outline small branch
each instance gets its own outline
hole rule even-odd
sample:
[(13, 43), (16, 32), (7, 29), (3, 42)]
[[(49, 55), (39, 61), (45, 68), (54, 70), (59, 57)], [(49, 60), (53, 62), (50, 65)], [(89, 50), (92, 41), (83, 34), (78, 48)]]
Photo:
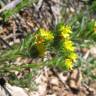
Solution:
[(22, 0), (17, 0), (13, 1), (9, 3), (4, 7), (1, 9), (0, 8), (0, 13), (4, 12), (3, 11), (11, 9), (16, 7), (16, 5), (20, 3)]
[(11, 48), (11, 46), (4, 40), (0, 37), (0, 43), (5, 44), (7, 48)]
[(44, 0), (39, 0), (36, 6), (35, 7), (36, 11), (39, 11), (40, 7), (41, 8), (43, 1)]

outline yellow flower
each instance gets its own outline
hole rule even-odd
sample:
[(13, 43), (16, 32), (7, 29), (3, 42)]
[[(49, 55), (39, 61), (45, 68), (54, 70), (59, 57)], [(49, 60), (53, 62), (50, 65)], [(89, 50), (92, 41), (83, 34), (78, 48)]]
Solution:
[(63, 38), (68, 38), (69, 36), (69, 34), (62, 32), (61, 31), (61, 36), (65, 37)]
[(65, 61), (65, 65), (67, 69), (72, 69), (73, 67), (72, 60), (70, 59), (66, 59)]
[(74, 51), (75, 47), (73, 46), (73, 42), (70, 40), (65, 40), (64, 44), (64, 48), (70, 51)]
[(70, 35), (71, 32), (72, 34), (71, 27), (67, 25), (66, 26), (62, 25), (59, 26), (59, 31), (61, 32), (61, 36), (65, 37), (63, 38), (68, 38)]
[(41, 28), (39, 31), (40, 32), (40, 36), (44, 38), (46, 40), (53, 40), (54, 38), (53, 34), (49, 31), (45, 31), (47, 30)]
[(69, 56), (69, 58), (73, 60), (74, 62), (78, 57), (78, 56), (75, 52), (71, 52)]

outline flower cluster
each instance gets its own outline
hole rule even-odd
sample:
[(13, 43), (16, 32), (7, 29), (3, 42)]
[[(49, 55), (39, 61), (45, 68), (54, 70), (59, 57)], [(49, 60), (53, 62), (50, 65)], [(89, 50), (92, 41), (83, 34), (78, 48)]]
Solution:
[(72, 69), (73, 65), (72, 63), (73, 63), (71, 59), (65, 59), (65, 67), (68, 69)]
[(54, 39), (54, 37), (52, 33), (52, 32), (46, 30), (42, 28), (40, 29), (39, 29), (38, 33), (39, 31), (39, 36), (48, 41), (50, 41)]
[[(73, 62), (75, 62), (78, 56), (77, 55), (75, 52), (75, 49), (74, 44), (71, 40), (71, 36), (70, 36), (72, 32), (71, 29), (71, 27), (67, 25), (64, 26), (63, 24), (59, 24), (57, 27), (57, 30), (59, 31), (57, 31), (60, 36), (63, 38), (59, 39), (62, 41), (60, 45), (61, 49), (63, 53), (64, 54), (65, 54), (64, 58), (65, 57), (64, 59), (65, 63), (65, 67), (68, 69), (72, 69), (73, 65)], [(67, 54), (67, 55), (66, 56), (66, 54)]]
[[(55, 49), (55, 50), (57, 54), (57, 56), (59, 52), (59, 56), (63, 56), (64, 60), (63, 58), (64, 62), (64, 67), (66, 67), (66, 69), (72, 69), (73, 65), (73, 62), (75, 62), (77, 58), (77, 54), (75, 53), (75, 49), (74, 44), (71, 39), (71, 36), (70, 36), (72, 33), (71, 27), (67, 25), (64, 26), (63, 24), (60, 24), (56, 26), (56, 30), (54, 31), (52, 32), (45, 29), (41, 28), (36, 32), (35, 37), (35, 45), (38, 51), (39, 55), (40, 56), (44, 55), (44, 52), (48, 49), (50, 49), (45, 47), (47, 46), (48, 43), (48, 47), (49, 47), (50, 44), (50, 48), (51, 48), (54, 49)], [(54, 32), (54, 34), (52, 33)]]
[(70, 40), (69, 39), (65, 39), (63, 43), (64, 48), (69, 51), (74, 51), (75, 47), (73, 46), (73, 42)]
[(47, 29), (40, 28), (36, 33), (35, 38), (35, 45), (38, 51), (39, 55), (39, 56), (43, 56), (45, 51), (46, 51), (46, 46), (49, 42), (53, 40), (54, 38), (53, 34), (49, 31), (45, 30)]
[(71, 27), (67, 25), (65, 26), (62, 24), (60, 24), (56, 27), (58, 27), (57, 30), (58, 28), (58, 32), (60, 32), (61, 36), (64, 38), (69, 38), (70, 34), (72, 33), (71, 28)]

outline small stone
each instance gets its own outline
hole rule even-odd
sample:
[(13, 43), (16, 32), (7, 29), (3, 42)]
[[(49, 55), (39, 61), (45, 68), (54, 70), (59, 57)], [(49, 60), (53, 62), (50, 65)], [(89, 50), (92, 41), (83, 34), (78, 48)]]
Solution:
[(96, 47), (94, 47), (90, 49), (90, 53), (95, 59), (96, 57)]
[(59, 85), (59, 80), (55, 77), (51, 77), (50, 84), (57, 86)]
[[(10, 93), (12, 96), (28, 96), (27, 92), (22, 88), (21, 87), (17, 87), (17, 86), (12, 86), (10, 84), (6, 83), (6, 86), (5, 86), (6, 90), (4, 88), (1, 88), (1, 86), (0, 86), (0, 96), (9, 96)], [(7, 91), (9, 91), (7, 92)], [(6, 91), (7, 90), (7, 91)]]
[(74, 69), (71, 73), (69, 79), (69, 87), (72, 89), (74, 89), (72, 90), (76, 92), (76, 89), (78, 91), (81, 85), (82, 76), (80, 70), (78, 69)]
[(22, 61), (21, 63), (22, 60), (22, 57), (18, 57), (14, 63), (16, 65), (22, 65)]
[(70, 12), (73, 13), (75, 12), (74, 8), (70, 7)]
[(52, 89), (53, 90), (56, 92), (60, 91), (60, 88), (57, 86), (53, 86)]
[(70, 84), (69, 85), (71, 88), (78, 89), (78, 87), (75, 81), (74, 80), (70, 80)]
[(46, 92), (47, 84), (43, 83), (42, 84), (38, 86), (38, 92), (40, 95), (41, 96), (45, 96)]

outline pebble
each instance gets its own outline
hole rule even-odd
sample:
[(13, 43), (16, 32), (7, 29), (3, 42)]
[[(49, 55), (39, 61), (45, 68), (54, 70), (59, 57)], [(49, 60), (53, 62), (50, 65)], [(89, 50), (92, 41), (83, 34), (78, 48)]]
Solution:
[(57, 86), (59, 86), (59, 82), (58, 78), (54, 77), (55, 76), (52, 76), (50, 82), (50, 84)]

